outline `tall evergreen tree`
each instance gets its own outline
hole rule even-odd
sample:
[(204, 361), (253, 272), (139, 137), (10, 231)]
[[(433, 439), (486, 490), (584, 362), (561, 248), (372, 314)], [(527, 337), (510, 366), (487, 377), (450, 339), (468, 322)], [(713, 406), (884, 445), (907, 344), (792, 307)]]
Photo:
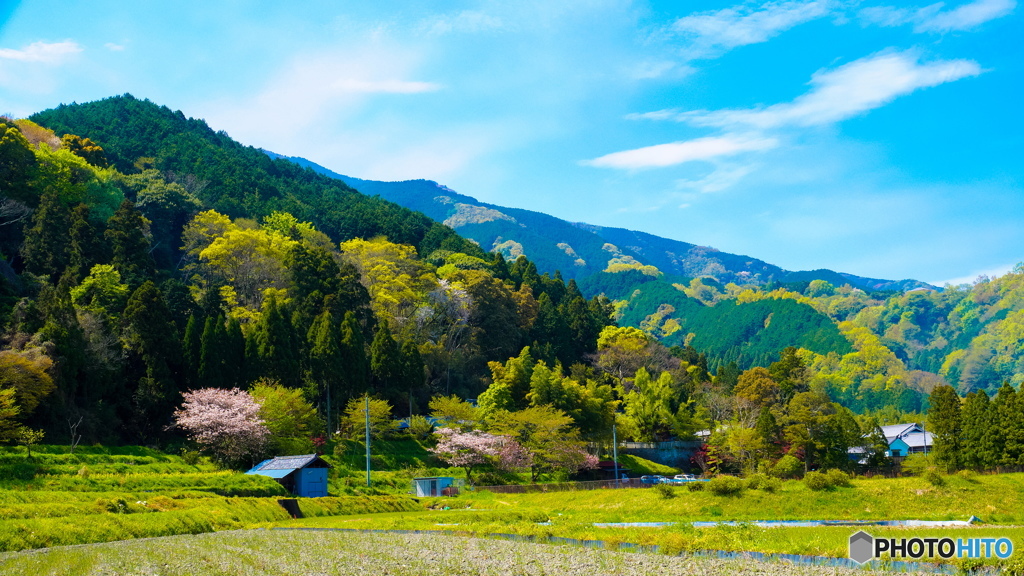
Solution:
[(201, 361), (201, 339), (204, 330), (200, 326), (200, 322), (193, 313), (187, 321), (182, 344), (184, 373), (187, 388), (199, 388), (199, 378), (198, 378)]
[(416, 392), (423, 387), (425, 380), (425, 368), (423, 360), (418, 348), (414, 342), (407, 340), (401, 344), (400, 350), (402, 361), (402, 389), (409, 406), (409, 415), (412, 416), (412, 399)]
[(132, 357), (129, 362), (129, 380), (136, 383), (132, 399), (132, 411), (127, 419), (133, 422), (138, 441), (149, 442), (169, 424), (170, 414), (180, 395), (174, 372), (180, 365), (179, 337), (160, 291), (152, 281), (145, 281), (131, 294), (122, 319), (124, 327), (122, 333), (126, 348)]
[(370, 347), (370, 369), (374, 390), (387, 398), (399, 384), (402, 373), (402, 360), (399, 347), (392, 335), (387, 322), (383, 320), (379, 323)]
[(954, 388), (948, 385), (935, 386), (930, 396), (930, 406), (928, 414), (929, 430), (932, 434), (934, 439), (934, 454), (937, 465), (951, 472), (960, 468), (962, 464), (961, 447), (962, 426), (961, 419), (961, 401)]
[(121, 274), (123, 281), (135, 288), (153, 276), (155, 269), (154, 261), (150, 254), (150, 242), (146, 236), (147, 222), (131, 201), (126, 198), (110, 219), (105, 235), (112, 249), (112, 263)]
[(1024, 423), (1021, 394), (1016, 391), (1009, 383), (1004, 381), (992, 404), (995, 411), (998, 424), (996, 429), (1003, 439), (1002, 454), (998, 465), (1010, 468), (1014, 468), (1024, 463)]
[(49, 188), (42, 196), (33, 216), (31, 224), (25, 231), (25, 238), (21, 251), (28, 271), (47, 277), (55, 283), (68, 265), (70, 261), (68, 234), (71, 222), (70, 212), (53, 188)]
[(301, 380), (299, 356), (299, 347), (293, 327), (288, 317), (278, 304), (275, 297), (271, 295), (264, 303), (259, 320), (256, 324), (247, 342), (246, 355), (247, 367), (251, 367), (250, 380), (265, 376), (279, 382), (286, 387), (295, 388), (301, 386)]
[(69, 254), (69, 272), (76, 283), (89, 274), (92, 267), (96, 264), (108, 261), (106, 254), (106, 245), (102, 241), (102, 233), (98, 226), (91, 221), (89, 206), (80, 203), (71, 213), (70, 222), (70, 228), (67, 233)]
[(228, 388), (228, 376), (225, 369), (226, 333), (223, 316), (206, 317), (200, 341), (200, 352), (198, 374), (199, 388)]
[(246, 342), (239, 321), (233, 317), (228, 319), (224, 342), (225, 349), (223, 354), (224, 362), (225, 381), (227, 387), (241, 387), (245, 386), (246, 362), (245, 354)]
[(993, 427), (994, 420), (992, 407), (987, 393), (981, 389), (970, 393), (966, 396), (961, 414), (962, 426), (962, 447), (963, 465), (974, 470), (994, 469), (1000, 462), (1002, 450), (1001, 443), (1002, 433)]
[(369, 390), (370, 368), (366, 353), (366, 345), (356, 315), (353, 311), (345, 312), (340, 331), (341, 342), (340, 349), (342, 357), (342, 388), (339, 395), (339, 405), (351, 398), (365, 393)]
[(339, 381), (344, 368), (341, 344), (341, 332), (330, 311), (325, 309), (314, 321), (307, 335), (307, 344), (309, 351), (309, 379), (327, 425), (328, 434), (336, 425), (337, 408), (341, 393)]

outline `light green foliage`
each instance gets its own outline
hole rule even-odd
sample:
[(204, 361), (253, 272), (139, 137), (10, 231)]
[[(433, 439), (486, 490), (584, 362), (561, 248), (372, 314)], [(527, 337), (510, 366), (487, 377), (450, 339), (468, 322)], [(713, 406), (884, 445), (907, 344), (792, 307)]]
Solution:
[(648, 373), (646, 369), (641, 367), (635, 374), (632, 388), (624, 395), (625, 415), (632, 423), (635, 439), (639, 441), (652, 441), (659, 435), (663, 435), (675, 430), (677, 422), (676, 416), (671, 409), (671, 403), (673, 399), (672, 378), (669, 373), (663, 371), (657, 379), (653, 379)]
[(509, 436), (518, 441), (529, 453), (530, 463), (531, 481), (536, 482), (541, 473), (547, 473), (560, 469), (568, 469), (571, 473), (582, 467), (587, 455), (583, 450), (577, 430), (572, 427), (573, 420), (563, 412), (548, 406), (535, 406), (516, 412), (500, 411), (489, 416), (489, 431), (494, 434)]
[(438, 287), (437, 278), (429, 266), (416, 258), (416, 249), (412, 246), (393, 243), (383, 238), (367, 240), (357, 238), (340, 244), (343, 257), (359, 271), (361, 281), (370, 293), (371, 307), (378, 318), (393, 324), (394, 331), (402, 337), (414, 328), (412, 321), (415, 312), (426, 300), (426, 295)]
[(745, 487), (742, 479), (730, 476), (718, 476), (713, 478), (707, 483), (706, 490), (717, 496), (732, 496), (740, 494)]
[(307, 454), (313, 451), (312, 437), (323, 430), (323, 423), (315, 408), (304, 398), (301, 390), (286, 388), (277, 383), (266, 380), (260, 380), (252, 388), (249, 392), (260, 406), (259, 412), (271, 434), (271, 447), (275, 454)]
[[(388, 437), (395, 429), (395, 423), (392, 417), (393, 406), (388, 401), (370, 397), (369, 403), (369, 416), (371, 440)], [(346, 406), (342, 420), (342, 433), (344, 437), (351, 439), (365, 439), (366, 401), (364, 396), (350, 399)]]
[(804, 466), (802, 462), (794, 456), (786, 454), (772, 466), (771, 473), (773, 477), (785, 479), (798, 477), (804, 471)]
[(512, 410), (526, 406), (528, 402), (527, 397), (530, 389), (534, 368), (536, 364), (531, 354), (529, 347), (524, 347), (517, 358), (511, 358), (504, 364), (492, 361), (488, 363), (491, 373), (491, 384), (487, 390), (481, 394), (478, 400), (481, 409), (485, 415), (492, 413), (497, 410)]
[(88, 276), (77, 286), (70, 290), (72, 302), (78, 307), (100, 314), (104, 317), (114, 321), (118, 318), (125, 306), (130, 292), (128, 285), (121, 282), (121, 274), (110, 264), (98, 264), (93, 266)]
[(198, 254), (210, 276), (208, 282), (222, 282), (233, 289), (233, 296), (238, 299), (235, 307), (241, 306), (250, 310), (258, 309), (262, 303), (266, 289), (285, 290), (288, 286), (286, 259), (296, 241), (274, 232), (255, 229), (233, 229), (214, 239), (212, 243)]
[(93, 167), (83, 158), (64, 148), (52, 149), (46, 145), (34, 149), (39, 164), (38, 187), (42, 189), (52, 188), (58, 192), (62, 202), (69, 206), (81, 203), (87, 204), (98, 218), (107, 219), (115, 212), (124, 199), (124, 195), (116, 183), (119, 174), (113, 169)]
[(481, 409), (466, 401), (461, 399), (454, 395), (448, 396), (435, 396), (429, 402), (430, 416), (437, 419), (440, 427), (455, 428), (465, 431), (469, 431), (478, 428), (481, 417)]

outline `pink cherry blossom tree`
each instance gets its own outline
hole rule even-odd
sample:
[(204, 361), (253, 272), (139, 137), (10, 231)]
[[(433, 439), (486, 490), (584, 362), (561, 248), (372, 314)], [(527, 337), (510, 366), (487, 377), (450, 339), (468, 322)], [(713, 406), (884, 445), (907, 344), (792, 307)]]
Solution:
[(206, 388), (185, 393), (183, 405), (174, 412), (176, 426), (186, 431), (189, 437), (213, 457), (224, 464), (233, 465), (241, 463), (246, 458), (253, 460), (264, 451), (269, 441), (270, 433), (264, 421), (259, 415), (260, 406), (250, 394), (237, 388), (230, 389)]
[(512, 470), (528, 466), (528, 455), (521, 445), (512, 438), (490, 434), (479, 430), (465, 432), (450, 428), (439, 428), (435, 432), (439, 439), (437, 445), (430, 450), (448, 464), (462, 468), (466, 471), (467, 480), (471, 481), (473, 470), (485, 465), (491, 465), (504, 470)]

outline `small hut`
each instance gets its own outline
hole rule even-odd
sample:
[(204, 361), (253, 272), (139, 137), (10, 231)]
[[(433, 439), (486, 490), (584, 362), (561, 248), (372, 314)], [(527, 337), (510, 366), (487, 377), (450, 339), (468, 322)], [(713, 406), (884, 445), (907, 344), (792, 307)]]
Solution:
[(305, 455), (276, 457), (262, 462), (245, 473), (267, 476), (275, 479), (291, 493), (300, 497), (327, 497), (327, 477), (330, 464), (315, 454)]
[(412, 479), (414, 495), (418, 497), (430, 497), (454, 495), (458, 494), (458, 487), (454, 485), (456, 480), (452, 477), (423, 477)]

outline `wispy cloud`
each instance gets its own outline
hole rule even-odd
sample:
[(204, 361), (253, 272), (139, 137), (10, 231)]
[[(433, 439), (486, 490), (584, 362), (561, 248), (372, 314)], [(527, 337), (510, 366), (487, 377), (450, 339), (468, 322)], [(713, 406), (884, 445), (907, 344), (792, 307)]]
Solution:
[(945, 9), (945, 3), (941, 2), (920, 8), (901, 8), (886, 6), (868, 7), (860, 11), (859, 15), (866, 22), (888, 27), (913, 24), (915, 32), (944, 33), (954, 31), (970, 30), (984, 23), (1010, 14), (1016, 6), (1016, 0), (976, 0), (948, 10)]
[(729, 135), (720, 137), (708, 137), (685, 141), (669, 143), (612, 153), (582, 163), (594, 167), (636, 170), (639, 169), (670, 166), (695, 161), (706, 161), (725, 156), (730, 156), (744, 152), (761, 151), (775, 147), (778, 143), (776, 139), (752, 135)]
[(501, 18), (478, 10), (464, 10), (453, 14), (438, 15), (425, 20), (421, 24), (421, 28), (431, 35), (443, 35), (453, 33), (478, 33), (502, 28), (505, 24)]
[(387, 80), (369, 80), (354, 78), (341, 78), (330, 84), (330, 88), (338, 93), (354, 93), (371, 94), (375, 93), (386, 94), (412, 94), (435, 91), (441, 89), (441, 85), (433, 82), (409, 81), (393, 79)]
[(753, 128), (764, 130), (789, 126), (812, 126), (836, 123), (880, 107), (917, 90), (981, 74), (982, 70), (978, 63), (970, 60), (941, 60), (923, 63), (915, 51), (878, 53), (830, 70), (821, 70), (812, 75), (811, 90), (792, 101), (759, 108), (680, 112), (673, 110), (664, 110), (632, 116), (638, 118), (661, 120), (671, 119), (701, 126), (748, 129)]
[(684, 50), (684, 55), (691, 59), (712, 58), (737, 47), (765, 42), (783, 32), (803, 23), (828, 16), (832, 11), (834, 3), (827, 0), (816, 0), (808, 2), (792, 1), (764, 3), (758, 7), (740, 5), (720, 10), (696, 13), (676, 20), (670, 27), (671, 31), (685, 36), (690, 39), (690, 45)]
[(683, 190), (689, 189), (704, 193), (710, 193), (719, 192), (733, 187), (759, 167), (757, 164), (734, 166), (718, 166), (708, 175), (698, 179), (680, 180), (676, 182), (677, 187)]
[(104, 47), (111, 51), (123, 51), (126, 46), (118, 44), (109, 42), (105, 44), (104, 43)]
[(76, 54), (82, 52), (83, 48), (73, 41), (66, 41), (55, 43), (50, 43), (39, 41), (31, 44), (21, 49), (0, 48), (0, 59), (31, 63), (54, 64), (59, 64)]

